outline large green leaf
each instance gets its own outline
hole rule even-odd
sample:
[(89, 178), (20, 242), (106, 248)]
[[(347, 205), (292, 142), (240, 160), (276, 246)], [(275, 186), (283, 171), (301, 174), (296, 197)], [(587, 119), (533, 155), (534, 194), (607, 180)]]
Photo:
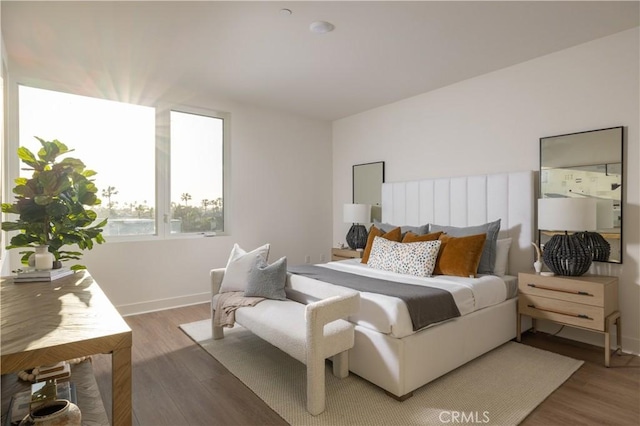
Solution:
[(65, 203), (64, 203), (59, 200), (55, 200), (47, 206), (46, 211), (49, 216), (54, 217), (59, 217), (63, 216), (67, 214), (69, 210)]
[(23, 247), (35, 245), (39, 245), (43, 242), (35, 236), (31, 235), (23, 234), (18, 234), (10, 239), (11, 246), (7, 248)]
[(37, 170), (41, 169), (42, 165), (36, 158), (34, 154), (30, 150), (25, 147), (19, 147), (17, 151), (18, 157), (21, 161)]
[(15, 204), (6, 203), (2, 203), (1, 207), (1, 211), (4, 213), (10, 213), (17, 214), (19, 213), (17, 209)]
[(15, 231), (24, 229), (24, 225), (20, 223), (14, 222), (2, 222), (1, 230), (6, 231)]
[(78, 173), (83, 173), (81, 172), (85, 169), (85, 165), (81, 160), (74, 158), (69, 157), (62, 159), (57, 165), (57, 167), (68, 169), (69, 168), (75, 172)]
[(61, 155), (70, 152), (66, 145), (57, 140), (50, 141), (46, 141), (42, 138), (36, 137), (39, 141), (43, 147), (38, 151), (38, 157), (43, 161), (47, 163), (53, 163), (59, 155)]
[(33, 199), (36, 204), (43, 206), (45, 206), (49, 204), (53, 201), (53, 198), (49, 195), (36, 195)]
[(20, 220), (30, 223), (42, 223), (46, 218), (46, 209), (44, 206), (36, 204), (33, 199), (22, 199), (17, 202), (17, 206), (20, 216)]

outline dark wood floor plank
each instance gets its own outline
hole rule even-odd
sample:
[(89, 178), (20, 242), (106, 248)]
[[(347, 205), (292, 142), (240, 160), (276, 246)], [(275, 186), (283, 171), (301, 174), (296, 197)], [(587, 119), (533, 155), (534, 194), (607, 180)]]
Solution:
[(134, 391), (133, 403), (135, 418), (140, 425), (172, 425), (185, 424), (185, 417), (179, 406), (174, 394), (162, 384), (166, 378), (162, 376), (161, 372), (158, 367), (153, 360), (148, 360), (141, 364), (136, 364), (132, 386)]

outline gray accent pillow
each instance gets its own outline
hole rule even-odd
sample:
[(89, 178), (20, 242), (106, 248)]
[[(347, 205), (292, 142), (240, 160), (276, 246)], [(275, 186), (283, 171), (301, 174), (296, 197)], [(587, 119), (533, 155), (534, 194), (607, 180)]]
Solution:
[[(401, 232), (403, 235), (408, 232), (411, 232), (417, 235), (423, 235), (429, 233), (429, 226), (427, 223), (426, 225), (416, 226), (401, 226)], [(374, 219), (373, 224), (374, 226), (379, 229), (386, 233), (398, 227), (398, 225), (394, 225), (386, 223), (382, 223)]]
[(261, 256), (256, 254), (257, 262), (254, 268), (249, 272), (247, 284), (244, 295), (248, 297), (261, 297), (278, 300), (286, 300), (285, 288), (287, 273), (287, 266), (286, 257), (283, 257), (269, 265)]
[(476, 226), (464, 227), (445, 226), (434, 224), (429, 224), (429, 232), (436, 232), (441, 231), (453, 237), (461, 237), (486, 233), (487, 236), (479, 264), (477, 274), (493, 274), (495, 265), (496, 255), (496, 248), (498, 235), (500, 228), (501, 219), (481, 225)]

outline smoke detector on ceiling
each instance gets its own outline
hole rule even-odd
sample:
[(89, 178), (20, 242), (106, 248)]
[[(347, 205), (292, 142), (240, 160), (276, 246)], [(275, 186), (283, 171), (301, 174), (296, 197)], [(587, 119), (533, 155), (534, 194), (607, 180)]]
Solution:
[(309, 28), (311, 32), (318, 34), (324, 34), (333, 31), (335, 27), (334, 25), (328, 22), (324, 21), (316, 21), (311, 24)]

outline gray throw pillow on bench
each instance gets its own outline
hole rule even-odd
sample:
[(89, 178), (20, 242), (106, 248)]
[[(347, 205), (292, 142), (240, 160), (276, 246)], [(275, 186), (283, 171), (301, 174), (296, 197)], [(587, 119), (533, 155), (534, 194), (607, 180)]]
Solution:
[(247, 284), (244, 295), (248, 297), (261, 297), (278, 300), (286, 300), (285, 288), (287, 273), (287, 266), (286, 257), (283, 257), (269, 265), (261, 256), (256, 255), (256, 263), (249, 273)]

